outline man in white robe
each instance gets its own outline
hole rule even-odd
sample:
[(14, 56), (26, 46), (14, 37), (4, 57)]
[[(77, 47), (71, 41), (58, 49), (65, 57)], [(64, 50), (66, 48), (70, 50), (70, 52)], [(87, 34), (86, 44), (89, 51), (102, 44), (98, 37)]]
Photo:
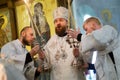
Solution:
[[(15, 67), (21, 71), (22, 74), (24, 69), (24, 68), (28, 63), (32, 61), (33, 56), (38, 52), (39, 48), (39, 46), (37, 45), (31, 49), (31, 50), (29, 53), (25, 47), (27, 45), (31, 45), (35, 38), (33, 33), (33, 29), (29, 26), (26, 26), (28, 27), (24, 27), (21, 31), (20, 34), (20, 38), (12, 41), (4, 45), (1, 49), (1, 53), (0, 53), (2, 56), (2, 58), (8, 61), (11, 61), (9, 62), (15, 66)], [(35, 70), (37, 73), (37, 68), (35, 68)], [(35, 73), (31, 73), (31, 74), (35, 74)], [(11, 75), (10, 73), (9, 75)], [(30, 76), (32, 75), (28, 75)], [(33, 78), (34, 80), (34, 77)]]
[[(85, 54), (89, 52), (90, 53), (94, 51), (97, 51), (98, 52), (97, 59), (95, 65), (95, 66), (97, 73), (98, 77), (97, 75), (97, 80), (120, 80), (120, 61), (119, 63), (120, 59), (119, 57), (120, 47), (120, 36), (116, 29), (115, 30), (112, 26), (108, 25), (102, 26), (102, 25), (99, 20), (100, 19), (98, 19), (94, 17), (91, 17), (89, 18), (84, 22), (83, 27), (86, 32), (86, 34), (82, 36), (82, 39), (79, 35), (79, 38), (81, 38), (81, 42), (82, 52)], [(78, 38), (78, 32), (74, 32), (74, 33), (71, 32), (70, 34), (75, 35), (73, 36)]]
[[(74, 64), (75, 56), (73, 53), (75, 48), (74, 46), (77, 44), (77, 46), (79, 46), (79, 42), (78, 45), (76, 42), (74, 43), (75, 42), (70, 43), (66, 40), (68, 40), (68, 37), (66, 31), (68, 28), (68, 10), (66, 8), (62, 7), (57, 7), (59, 8), (55, 9), (53, 16), (54, 18), (55, 30), (56, 34), (54, 36), (53, 35), (42, 50), (41, 48), (40, 57), (42, 60), (43, 59), (44, 63), (43, 61), (43, 68), (46, 72), (47, 70), (50, 71), (50, 80), (85, 80), (85, 75), (84, 77), (83, 68), (79, 69), (77, 65), (76, 67)], [(45, 55), (45, 59), (44, 57), (42, 58), (41, 57), (42, 54)], [(32, 71), (32, 68), (26, 72), (27, 75), (27, 72)], [(75, 39), (73, 40), (73, 37), (71, 41), (75, 41)], [(71, 46), (72, 44), (72, 48)], [(77, 62), (76, 64), (78, 64)], [(29, 68), (29, 65), (28, 66)]]
[(44, 51), (45, 55), (47, 59), (49, 66), (50, 64), (51, 70), (51, 75), (50, 73), (51, 80), (85, 80), (85, 75), (84, 77), (83, 71), (82, 69), (78, 69), (78, 68), (74, 66), (72, 62), (74, 61), (75, 57), (73, 54), (74, 47), (70, 47), (70, 44), (66, 41), (68, 37), (66, 31), (68, 28), (68, 10), (66, 8), (62, 7), (57, 7), (59, 8), (55, 9), (53, 14), (54, 20), (55, 30), (56, 34), (50, 38), (50, 39), (46, 45), (45, 44)]

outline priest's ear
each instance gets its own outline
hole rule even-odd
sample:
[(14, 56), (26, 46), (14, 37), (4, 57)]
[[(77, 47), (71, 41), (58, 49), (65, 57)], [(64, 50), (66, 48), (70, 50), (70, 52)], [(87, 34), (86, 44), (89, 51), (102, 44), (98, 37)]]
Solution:
[(21, 38), (23, 36), (25, 36), (25, 30), (21, 30), (20, 34)]
[(21, 36), (26, 36), (24, 35), (26, 34), (24, 30), (22, 33), (21, 31)]

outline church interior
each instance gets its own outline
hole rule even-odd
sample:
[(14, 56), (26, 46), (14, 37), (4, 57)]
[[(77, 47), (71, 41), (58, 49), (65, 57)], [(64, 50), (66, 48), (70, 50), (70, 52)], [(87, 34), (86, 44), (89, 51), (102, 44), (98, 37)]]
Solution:
[[(42, 7), (43, 11), (42, 13), (45, 16), (48, 23), (47, 24), (49, 25), (50, 33), (49, 35), (52, 36), (55, 34), (55, 29), (53, 28), (54, 24), (53, 15), (53, 10), (57, 8), (58, 7), (62, 6), (68, 9), (69, 19), (70, 19), (68, 24), (70, 25), (69, 27), (73, 29), (77, 29), (80, 28), (80, 31), (83, 35), (85, 32), (82, 26), (84, 21), (88, 18), (94, 16), (100, 19), (103, 26), (104, 25), (110, 25), (114, 27), (119, 33), (120, 31), (120, 15), (119, 17), (120, 11), (120, 1), (118, 0), (0, 0), (0, 18), (4, 19), (4, 21), (0, 20), (0, 51), (2, 47), (2, 46), (9, 42), (18, 38), (19, 38), (20, 32), (25, 26), (31, 25), (31, 22), (35, 19), (31, 18), (33, 17), (35, 13), (34, 6), (37, 3), (42, 3)], [(96, 77), (96, 70), (94, 69), (90, 69), (89, 72), (86, 72), (86, 80), (97, 80)], [(96, 53), (92, 55), (92, 59), (91, 63), (93, 62), (94, 65), (96, 59), (96, 55), (97, 57)], [(29, 51), (31, 50), (31, 46), (26, 46), (27, 50)], [(1, 80), (13, 80), (11, 79), (0, 79)], [(41, 80), (45, 80), (43, 79), (38, 79)], [(1, 35), (4, 34), (3, 36)]]

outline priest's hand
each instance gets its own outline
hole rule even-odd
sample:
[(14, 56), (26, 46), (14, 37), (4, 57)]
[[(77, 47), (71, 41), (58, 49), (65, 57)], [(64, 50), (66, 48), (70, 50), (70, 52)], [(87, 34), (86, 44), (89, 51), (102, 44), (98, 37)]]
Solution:
[(45, 59), (45, 55), (44, 50), (41, 50), (40, 48), (38, 55), (39, 53), (39, 57), (42, 61), (43, 60)]
[(43, 70), (42, 66), (38, 66), (37, 69), (38, 72), (42, 72)]
[(38, 53), (40, 48), (40, 47), (41, 46), (37, 45), (33, 47), (30, 52), (31, 57), (32, 57)]
[(77, 30), (69, 29), (67, 30), (67, 34), (73, 38), (76, 38), (76, 40), (79, 33), (80, 35), (80, 29)]

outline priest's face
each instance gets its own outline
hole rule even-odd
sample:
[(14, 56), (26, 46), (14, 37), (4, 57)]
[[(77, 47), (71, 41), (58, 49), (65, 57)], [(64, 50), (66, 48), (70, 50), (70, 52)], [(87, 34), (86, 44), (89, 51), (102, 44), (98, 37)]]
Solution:
[(23, 38), (22, 39), (22, 43), (25, 45), (31, 45), (33, 42), (35, 38), (33, 34), (33, 32), (32, 28), (27, 29), (26, 31), (24, 31), (22, 36)]
[(91, 21), (86, 23), (85, 23), (83, 27), (86, 32), (86, 34), (93, 32), (93, 31), (101, 28), (101, 25), (97, 24), (95, 21)]
[(57, 20), (56, 18), (54, 22), (55, 26), (55, 31), (58, 36), (62, 36), (65, 35), (66, 31), (68, 27), (68, 23), (67, 20), (66, 20), (63, 18), (57, 18)]

